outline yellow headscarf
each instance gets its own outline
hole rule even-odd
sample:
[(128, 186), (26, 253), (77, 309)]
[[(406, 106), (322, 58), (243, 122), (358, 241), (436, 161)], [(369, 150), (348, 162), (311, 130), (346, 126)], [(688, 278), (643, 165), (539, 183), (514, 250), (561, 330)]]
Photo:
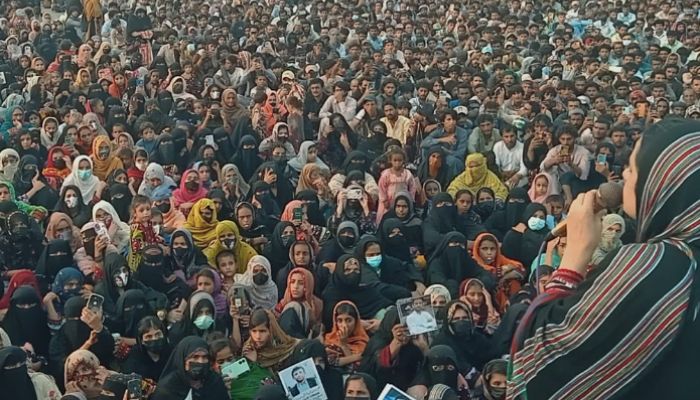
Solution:
[(236, 238), (235, 245), (232, 251), (234, 255), (237, 267), (237, 273), (241, 273), (245, 272), (249, 261), (252, 257), (256, 256), (257, 252), (247, 243), (243, 242), (237, 226), (234, 222), (226, 220), (218, 223), (215, 229), (215, 238), (203, 252), (211, 266), (216, 268), (216, 258), (220, 252), (227, 250), (223, 245), (221, 241), (221, 237), (227, 234), (233, 233)]
[[(482, 188), (487, 187), (493, 190), (497, 198), (504, 200), (508, 194), (508, 190), (504, 183), (492, 172), (488, 170), (486, 163), (486, 157), (480, 153), (472, 153), (467, 158), (465, 162), (465, 171), (456, 177), (449, 185), (447, 192), (454, 197), (459, 190), (467, 189), (476, 194)], [(471, 167), (468, 164), (477, 164)]]
[[(216, 207), (213, 200), (205, 198), (197, 201), (193, 206), (188, 216), (183, 228), (188, 230), (191, 234), (195, 245), (200, 248), (204, 248), (217, 238), (216, 229), (218, 222), (216, 211)], [(205, 208), (209, 208), (213, 211), (211, 222), (205, 221), (201, 214), (201, 210)]]
[[(92, 146), (92, 155), (90, 156), (93, 162), (93, 174), (103, 182), (107, 180), (107, 176), (113, 171), (117, 169), (123, 169), (123, 164), (120, 158), (115, 156), (111, 141), (108, 136), (99, 135), (95, 137)], [(104, 144), (107, 144), (110, 149), (108, 156), (103, 160), (99, 160), (99, 147)]]

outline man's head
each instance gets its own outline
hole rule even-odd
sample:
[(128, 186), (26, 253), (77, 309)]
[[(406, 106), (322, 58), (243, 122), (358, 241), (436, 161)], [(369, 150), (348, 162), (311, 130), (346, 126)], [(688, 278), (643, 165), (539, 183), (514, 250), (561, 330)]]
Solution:
[(292, 377), (293, 377), (295, 381), (300, 383), (304, 381), (305, 379), (305, 371), (303, 367), (299, 366), (300, 367), (295, 367), (292, 371)]

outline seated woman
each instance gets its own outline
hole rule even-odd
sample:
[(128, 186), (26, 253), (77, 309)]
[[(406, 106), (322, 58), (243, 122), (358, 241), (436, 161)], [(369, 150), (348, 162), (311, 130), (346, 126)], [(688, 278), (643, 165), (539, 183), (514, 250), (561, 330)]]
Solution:
[(277, 303), (278, 295), (278, 291), (271, 274), (271, 267), (269, 261), (263, 256), (256, 255), (250, 258), (246, 265), (246, 269), (244, 273), (235, 275), (234, 279), (235, 283), (243, 285), (251, 296), (254, 305), (268, 309), (272, 309)]
[(412, 387), (408, 388), (408, 393), (418, 398), (424, 398), (428, 393), (430, 388), (436, 385), (443, 385), (455, 393), (458, 393), (460, 399), (470, 398), (469, 391), (469, 386), (464, 374), (458, 370), (458, 366), (457, 357), (454, 349), (446, 345), (433, 345), (426, 354), (426, 360), (423, 372)]
[(23, 201), (17, 200), (14, 186), (9, 182), (4, 182), (0, 181), (0, 201), (10, 201), (14, 203), (20, 211), (24, 212), (32, 217), (37, 221), (43, 221), (48, 214), (48, 210), (44, 207), (30, 204)]
[(28, 366), (30, 362), (28, 359), (27, 349), (22, 348), (5, 343), (4, 347), (0, 348), (0, 368), (3, 372), (0, 376), (0, 384), (3, 388), (3, 395), (13, 399), (45, 399), (56, 400), (60, 395), (60, 391), (53, 379), (42, 373), (32, 371)]
[(473, 193), (466, 189), (461, 189), (455, 195), (455, 203), (457, 211), (457, 216), (456, 229), (465, 235), (469, 241), (473, 241), (479, 234), (486, 231), (482, 223), (481, 217), (476, 213), (474, 205), (474, 197)]
[(211, 371), (213, 355), (209, 353), (208, 345), (204, 339), (196, 336), (187, 336), (176, 345), (164, 368), (156, 389), (151, 398), (155, 400), (161, 400), (184, 399), (190, 396), (194, 398), (224, 399), (228, 398), (228, 393), (221, 376)]
[[(495, 210), (485, 221), (485, 227), (487, 231), (492, 233), (501, 241), (510, 230), (521, 221), (526, 208), (530, 201), (527, 191), (523, 188), (516, 187), (511, 190), (505, 202), (503, 210)], [(479, 204), (483, 204), (481, 198), (479, 197)]]
[(493, 190), (497, 198), (504, 199), (508, 196), (508, 189), (503, 182), (499, 179), (497, 175), (488, 170), (485, 156), (479, 153), (471, 153), (467, 158), (465, 162), (465, 170), (454, 178), (448, 187), (447, 192), (454, 196), (460, 189), (466, 189), (474, 193), (478, 192), (482, 187), (487, 187)]
[[(87, 399), (98, 399), (101, 393), (103, 384), (101, 382), (110, 372), (100, 365), (101, 359), (94, 353), (86, 349), (80, 349), (72, 352), (65, 358), (65, 373), (62, 377), (65, 387), (65, 393), (62, 399), (72, 400)], [(61, 365), (62, 370), (64, 365)]]
[(297, 338), (307, 338), (310, 331), (320, 332), (320, 326), (323, 308), (323, 301), (314, 295), (315, 281), (312, 272), (304, 268), (293, 268), (287, 278), (286, 289), (281, 299), (275, 308), (275, 312), (279, 315), (279, 322), (281, 327), (290, 335)]
[(400, 323), (397, 307), (391, 307), (387, 311), (374, 335), (370, 339), (364, 351), (360, 367), (360, 371), (365, 373), (375, 378), (377, 387), (382, 387), (389, 383), (393, 384), (404, 391), (414, 382), (419, 373), (424, 361), (424, 351), (428, 350), (417, 340), (412, 340), (407, 328)]
[(195, 203), (187, 216), (187, 220), (182, 229), (189, 231), (196, 246), (201, 249), (206, 248), (213, 241), (217, 239), (216, 229), (219, 222), (217, 218), (215, 205), (213, 201), (206, 198), (202, 198)]
[(428, 266), (427, 275), (429, 284), (441, 284), (448, 288), (453, 298), (457, 297), (460, 283), (464, 280), (470, 278), (477, 278), (484, 282), (488, 282), (486, 286), (490, 288), (495, 287), (495, 279), (491, 277), (490, 273), (486, 271), (476, 263), (466, 250), (466, 238), (461, 233), (455, 232), (451, 232), (445, 235), (428, 262)]
[(292, 186), (296, 187), (301, 173), (304, 168), (307, 164), (317, 165), (321, 170), (328, 174), (330, 173), (330, 169), (317, 154), (317, 150), (316, 143), (312, 141), (304, 141), (299, 148), (299, 153), (287, 162), (286, 176), (291, 182)]
[(277, 224), (270, 238), (270, 242), (265, 247), (262, 253), (271, 263), (273, 277), (277, 278), (277, 273), (289, 263), (289, 250), (296, 237), (294, 226), (291, 222), (284, 221)]
[(123, 169), (123, 165), (121, 159), (114, 154), (115, 153), (110, 142), (109, 136), (101, 136), (96, 136), (92, 143), (92, 153), (91, 158), (94, 167), (93, 170), (94, 175), (103, 182), (107, 180), (108, 175), (113, 171), (117, 169)]
[(299, 341), (286, 334), (279, 326), (272, 312), (264, 309), (257, 309), (250, 315), (250, 338), (242, 345), (242, 353), (250, 363), (254, 363), (275, 373), (289, 366), (289, 359)]
[(362, 236), (355, 249), (355, 254), (360, 261), (362, 268), (363, 284), (377, 286), (382, 294), (386, 297), (392, 300), (396, 300), (410, 296), (412, 291), (424, 292), (425, 287), (423, 284), (423, 278), (419, 271), (413, 263), (407, 263), (390, 256), (383, 254), (383, 249), (378, 239), (374, 236), (370, 235)]
[(93, 220), (95, 223), (102, 224), (107, 230), (107, 235), (110, 240), (110, 244), (114, 245), (121, 254), (126, 254), (129, 248), (130, 238), (130, 228), (128, 224), (120, 220), (119, 215), (111, 204), (103, 200), (94, 205), (92, 210)]
[(356, 256), (345, 254), (338, 259), (329, 284), (323, 292), (324, 310), (324, 323), (327, 328), (332, 326), (332, 316), (335, 305), (341, 301), (346, 300), (350, 301), (357, 306), (360, 316), (362, 320), (376, 320), (367, 324), (376, 326), (376, 321), (381, 319), (385, 311), (394, 302), (380, 293), (378, 289), (374, 286), (361, 286), (361, 264)]
[(12, 183), (16, 192), (17, 198), (27, 203), (44, 208), (50, 208), (57, 202), (58, 198), (57, 191), (50, 186), (44, 177), (40, 174), (41, 168), (40, 161), (34, 155), (26, 155), (21, 158), (19, 163), (17, 172)]
[(523, 283), (527, 279), (526, 274), (526, 270), (520, 262), (510, 259), (501, 254), (501, 246), (493, 235), (487, 233), (483, 233), (478, 236), (474, 242), (471, 253), (474, 260), (483, 268), (490, 273), (497, 283), (497, 288), (495, 294), (495, 305), (502, 314), (508, 306), (508, 299), (520, 290)]
[(341, 301), (334, 306), (333, 315), (333, 327), (330, 333), (324, 334), (324, 342), (330, 365), (337, 368), (341, 368), (345, 372), (352, 372), (359, 368), (363, 353), (367, 345), (369, 338), (362, 325), (359, 313), (356, 306), (351, 301)]
[(426, 257), (431, 258), (445, 234), (456, 231), (456, 222), (457, 213), (453, 198), (447, 193), (442, 192), (436, 194), (432, 200), (432, 207), (424, 221), (422, 228), (423, 242)]
[(74, 185), (69, 185), (63, 187), (58, 201), (54, 209), (54, 212), (59, 212), (68, 216), (76, 227), (81, 228), (92, 219), (92, 203), (87, 204), (82, 201), (82, 196), (79, 188)]
[(590, 265), (594, 268), (596, 266), (611, 252), (621, 247), (622, 243), (621, 238), (625, 231), (625, 222), (623, 217), (618, 214), (609, 214), (603, 217), (601, 239), (592, 256)]
[(202, 184), (198, 173), (196, 170), (191, 169), (183, 172), (179, 188), (173, 191), (174, 204), (184, 215), (188, 216), (195, 203), (202, 199), (206, 198), (207, 190)]
[(172, 350), (172, 348), (167, 339), (167, 331), (161, 320), (154, 316), (148, 316), (139, 321), (137, 327), (136, 346), (132, 347), (127, 358), (122, 365), (121, 372), (125, 374), (135, 373), (146, 379), (157, 381), (161, 375)]
[(492, 351), (489, 341), (484, 334), (482, 329), (475, 326), (474, 321), (473, 314), (470, 306), (459, 300), (454, 300), (448, 304), (446, 321), (441, 330), (434, 338), (431, 346), (446, 345), (450, 347), (455, 351), (457, 359), (457, 368), (458, 372), (466, 376), (473, 368), (480, 370), (487, 361), (493, 358)]
[(207, 339), (217, 330), (226, 331), (226, 329), (217, 329), (215, 317), (215, 301), (211, 295), (201, 290), (197, 290), (191, 294), (187, 303), (187, 309), (181, 320), (172, 324), (168, 333), (168, 338), (171, 343), (177, 343), (184, 338), (192, 335)]
[(472, 314), (475, 326), (482, 329), (485, 333), (489, 335), (493, 334), (500, 323), (500, 316), (491, 299), (491, 296), (484, 286), (482, 282), (477, 279), (467, 279), (460, 286), (460, 300), (471, 307)]
[(541, 244), (549, 231), (546, 227), (546, 209), (543, 204), (535, 203), (531, 203), (526, 208), (518, 224), (514, 226), (511, 230), (507, 232), (503, 240), (502, 247), (504, 256), (517, 261), (524, 265), (531, 265), (533, 261), (537, 256)]
[(508, 361), (501, 359), (493, 359), (486, 364), (483, 369), (481, 375), (477, 381), (474, 393), (476, 400), (484, 400), (505, 398), (508, 372)]
[(392, 206), (383, 217), (379, 225), (377, 232), (382, 232), (386, 229), (384, 226), (389, 219), (398, 219), (403, 226), (402, 232), (404, 240), (410, 249), (411, 255), (423, 254), (423, 222), (416, 212), (413, 198), (406, 192), (399, 192), (394, 196)]
[(361, 234), (374, 234), (376, 231), (376, 214), (371, 208), (369, 195), (360, 185), (352, 184), (338, 193), (336, 199), (336, 208), (335, 212), (330, 218), (327, 225), (329, 230), (334, 231), (342, 222), (349, 221), (354, 222), (359, 228)]
[(66, 177), (62, 185), (62, 190), (64, 190), (69, 186), (76, 186), (79, 190), (81, 197), (82, 203), (86, 205), (100, 200), (100, 196), (106, 184), (98, 179), (93, 173), (93, 164), (91, 159), (87, 156), (82, 155), (77, 157), (73, 160), (73, 164), (70, 175)]
[(349, 175), (352, 171), (358, 171), (358, 178), (365, 192), (368, 193), (373, 202), (378, 201), (379, 191), (377, 183), (374, 177), (369, 173), (371, 162), (366, 154), (360, 151), (352, 151), (346, 157), (342, 167), (336, 174), (332, 176), (329, 182), (329, 186), (332, 196), (336, 197), (343, 188), (347, 187), (346, 183), (348, 179)]
[(235, 221), (240, 230), (240, 234), (243, 241), (253, 247), (256, 252), (260, 253), (266, 246), (269, 242), (270, 232), (266, 225), (259, 223), (256, 219), (256, 209), (252, 204), (245, 202), (239, 202), (235, 208), (233, 218), (221, 218), (222, 220), (227, 219), (231, 219)]
[(204, 255), (206, 256), (210, 266), (216, 267), (216, 257), (221, 251), (226, 250), (232, 251), (236, 257), (236, 265), (240, 268), (238, 272), (242, 272), (245, 267), (252, 258), (257, 255), (256, 251), (247, 243), (242, 240), (237, 225), (232, 221), (222, 221), (217, 224), (215, 230), (215, 239), (210, 242), (209, 246), (203, 250)]

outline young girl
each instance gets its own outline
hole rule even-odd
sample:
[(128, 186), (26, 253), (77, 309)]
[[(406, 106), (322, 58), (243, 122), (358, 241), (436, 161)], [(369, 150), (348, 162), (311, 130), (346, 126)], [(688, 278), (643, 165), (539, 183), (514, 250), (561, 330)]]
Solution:
[(481, 233), (474, 241), (472, 253), (473, 259), (483, 268), (490, 273), (499, 282), (495, 294), (495, 300), (498, 308), (501, 312), (505, 311), (510, 297), (518, 292), (526, 278), (524, 266), (519, 262), (508, 258), (501, 254), (499, 244), (495, 236), (488, 233)]
[(549, 195), (558, 194), (557, 184), (552, 176), (544, 172), (537, 175), (536, 176), (532, 185), (528, 191), (529, 196), (532, 202), (537, 203), (544, 204)]
[(152, 244), (163, 245), (163, 239), (155, 232), (151, 218), (151, 205), (148, 197), (140, 195), (136, 195), (132, 200), (131, 209), (131, 219), (130, 224), (131, 230), (128, 262), (131, 269), (135, 271), (138, 266), (141, 259), (141, 250), (146, 246)]
[(210, 268), (205, 268), (197, 273), (195, 281), (197, 290), (200, 290), (210, 294), (214, 300), (216, 318), (220, 318), (228, 313), (227, 302), (226, 296), (222, 291), (222, 285), (220, 276), (217, 272)]
[(392, 149), (388, 156), (391, 167), (383, 171), (378, 183), (379, 191), (379, 204), (377, 212), (377, 225), (381, 220), (383, 215), (390, 209), (392, 200), (396, 193), (403, 191), (408, 192), (413, 200), (415, 198), (416, 190), (416, 186), (415, 179), (410, 171), (405, 168), (406, 154), (400, 149)]
[(351, 301), (341, 301), (334, 307), (333, 316), (333, 326), (332, 331), (324, 336), (324, 341), (329, 360), (332, 366), (339, 367), (351, 372), (358, 366), (368, 342), (369, 338), (362, 325), (357, 308)]
[(460, 289), (460, 299), (471, 307), (474, 320), (474, 324), (478, 327), (482, 327), (487, 334), (492, 335), (500, 323), (500, 315), (495, 309), (492, 303), (491, 296), (481, 281), (477, 279), (468, 279), (463, 282)]

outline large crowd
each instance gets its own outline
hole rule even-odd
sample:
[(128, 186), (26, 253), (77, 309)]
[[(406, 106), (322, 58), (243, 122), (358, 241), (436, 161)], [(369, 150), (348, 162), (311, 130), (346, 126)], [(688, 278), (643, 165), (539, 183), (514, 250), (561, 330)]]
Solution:
[[(529, 306), (556, 279), (568, 238), (548, 238), (579, 194), (625, 180), (638, 138), (650, 126), (665, 120), (700, 119), (700, 1), (501, 1), (431, 2), (422, 0), (346, 1), (194, 1), (6, 0), (0, 8), (0, 295), (0, 398), (23, 400), (198, 400), (281, 400), (299, 393), (281, 384), (279, 372), (311, 357), (328, 400), (375, 400), (388, 383), (419, 400), (513, 399), (509, 370), (518, 325)], [(617, 207), (603, 217), (601, 239), (587, 266), (592, 272), (623, 244), (635, 241), (636, 221)], [(425, 295), (433, 312), (438, 327), (430, 332), (411, 335), (396, 302)], [(320, 383), (298, 374), (306, 388)], [(235, 366), (246, 365), (242, 373), (226, 374)]]

